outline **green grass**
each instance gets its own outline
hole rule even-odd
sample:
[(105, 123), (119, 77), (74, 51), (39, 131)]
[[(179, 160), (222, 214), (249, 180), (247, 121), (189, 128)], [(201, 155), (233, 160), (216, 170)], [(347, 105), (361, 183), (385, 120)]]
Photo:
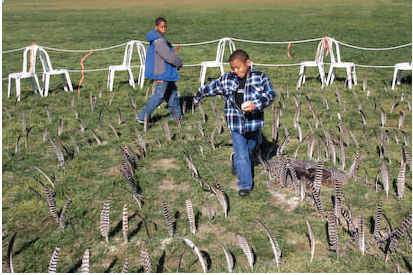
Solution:
[[(175, 272), (180, 255), (185, 252), (179, 272), (203, 272), (195, 254), (178, 239), (162, 246), (168, 235), (161, 209), (161, 201), (167, 201), (172, 215), (176, 214), (176, 236), (185, 236), (210, 255), (211, 261), (209, 272), (226, 272), (226, 264), (220, 244), (225, 245), (234, 255), (237, 261), (234, 272), (251, 272), (246, 259), (236, 242), (235, 233), (243, 234), (254, 249), (257, 258), (252, 272), (277, 272), (266, 235), (257, 224), (257, 219), (261, 219), (277, 239), (283, 252), (280, 272), (395, 272), (397, 263), (403, 271), (411, 271), (411, 246), (406, 236), (398, 244), (399, 251), (385, 264), (383, 251), (371, 246), (363, 257), (355, 246), (337, 259), (334, 253), (328, 251), (326, 224), (314, 215), (316, 211), (310, 199), (299, 203), (295, 209), (289, 209), (285, 202), (271, 195), (266, 185), (268, 179), (261, 165), (255, 167), (255, 187), (250, 197), (238, 198), (235, 176), (231, 175), (230, 155), (233, 150), (228, 129), (224, 126), (224, 133), (215, 137), (215, 149), (210, 145), (209, 137), (215, 126), (215, 117), (210, 104), (216, 100), (219, 117), (223, 115), (223, 100), (210, 98), (204, 100), (204, 107), (209, 119), (203, 126), (208, 138), (201, 138), (197, 124), (202, 118), (198, 110), (192, 115), (188, 107), (181, 139), (175, 121), (168, 121), (169, 111), (163, 105), (153, 113), (160, 118), (144, 135), (143, 127), (135, 123), (135, 113), (127, 97), (135, 97), (138, 111), (145, 106), (145, 90), (151, 87), (147, 80), (143, 90), (133, 90), (128, 87), (126, 72), (116, 74), (113, 104), (108, 104), (112, 94), (105, 89), (107, 72), (86, 73), (79, 98), (75, 93), (75, 108), (86, 127), (94, 129), (104, 143), (99, 147), (88, 129), (84, 135), (78, 133), (79, 124), (71, 109), (72, 93), (64, 93), (59, 77), (52, 78), (50, 95), (44, 99), (32, 93), (29, 81), (22, 81), (22, 102), (15, 104), (14, 91), (9, 99), (6, 95), (7, 81), (3, 81), (2, 189), (3, 271), (6, 271), (7, 244), (14, 232), (18, 232), (14, 248), (13, 262), (15, 272), (46, 272), (53, 248), (61, 246), (61, 258), (57, 272), (80, 272), (79, 264), (86, 248), (90, 248), (91, 272), (121, 272), (124, 258), (128, 255), (130, 272), (142, 271), (139, 259), (141, 242), (146, 239), (154, 271)], [(219, 6), (198, 2), (185, 4), (168, 1), (157, 7), (148, 2), (137, 4), (112, 4), (107, 8), (79, 3), (52, 2), (48, 8), (46, 1), (7, 2), (3, 10), (3, 50), (20, 48), (35, 42), (40, 45), (64, 49), (83, 49), (107, 47), (132, 39), (143, 40), (155, 17), (162, 15), (168, 19), (168, 37), (172, 43), (198, 42), (225, 37), (270, 41), (285, 41), (330, 36), (345, 42), (366, 47), (386, 47), (408, 43), (411, 39), (411, 1), (291, 1), (224, 3)], [(310, 78), (301, 90), (295, 91), (298, 67), (257, 67), (269, 76), (277, 94), (282, 95), (285, 105), (280, 121), (281, 127), (279, 134), (284, 137), (283, 127), (287, 128), (292, 138), (283, 152), (292, 158), (299, 143), (293, 123), (295, 108), (293, 95), (302, 103), (301, 124), (304, 136), (311, 132), (307, 124), (315, 125), (306, 96), (311, 96), (313, 107), (324, 126), (332, 134), (337, 133), (337, 111), (342, 115), (344, 124), (358, 138), (362, 158), (357, 181), (351, 180), (344, 188), (346, 200), (355, 216), (363, 215), (366, 228), (370, 228), (370, 218), (374, 219), (377, 201), (383, 200), (383, 210), (394, 228), (411, 212), (411, 171), (407, 170), (407, 183), (403, 200), (396, 200), (395, 189), (391, 184), (388, 200), (383, 192), (363, 184), (366, 170), (369, 183), (373, 185), (381, 162), (376, 150), (380, 137), (380, 106), (386, 111), (391, 164), (387, 163), (391, 182), (398, 177), (403, 135), (397, 128), (400, 110), (407, 112), (403, 129), (411, 146), (411, 113), (406, 102), (412, 100), (411, 84), (405, 82), (393, 92), (390, 88), (393, 73), (391, 69), (356, 68), (359, 83), (352, 92), (343, 88), (344, 71), (337, 70), (339, 80), (322, 92), (317, 80)], [(146, 217), (151, 237), (148, 241), (142, 221), (136, 216), (129, 220), (129, 246), (122, 245), (122, 231), (113, 232), (107, 246), (99, 233), (99, 214), (107, 197), (112, 194), (111, 215), (111, 232), (121, 222), (122, 206), (128, 202), (130, 217), (138, 208), (131, 195), (130, 188), (119, 173), (121, 159), (119, 144), (130, 144), (134, 149), (135, 127), (141, 132), (148, 146), (147, 158), (140, 161), (136, 176), (146, 202), (140, 212)], [(292, 59), (287, 58), (287, 45), (256, 45), (238, 42), (235, 47), (246, 49), (255, 63), (296, 63), (314, 58), (316, 43), (294, 44), (291, 49)], [(39, 167), (55, 181), (56, 203), (59, 212), (69, 195), (74, 201), (67, 212), (73, 225), (62, 230), (50, 217), (46, 201), (32, 190), (44, 194), (41, 186), (34, 178), (47, 182), (34, 166)], [(388, 65), (411, 60), (411, 48), (379, 52), (363, 51), (341, 47), (343, 60), (363, 64)], [(192, 179), (183, 155), (184, 151), (190, 154), (203, 179), (210, 183), (221, 183), (229, 197), (231, 209), (226, 220), (215, 198), (202, 191), (199, 184)], [(72, 135), (81, 149), (72, 159), (65, 159), (65, 169), (58, 169), (56, 156), (49, 143), (42, 141), (43, 128), (47, 126), (50, 137), (57, 140), (58, 119), (64, 121), (64, 130), (60, 139), (71, 147)], [(101, 68), (122, 63), (123, 48), (94, 53), (85, 61), (86, 69)], [(216, 44), (182, 48), (180, 52), (186, 65), (214, 59)], [(191, 97), (199, 86), (199, 67), (184, 67), (180, 72), (181, 79), (177, 84), (181, 96)], [(53, 66), (59, 68), (80, 69), (79, 62), (84, 53), (64, 53), (49, 51)], [(2, 77), (21, 70), (21, 53), (3, 54)], [(195, 213), (199, 212), (198, 232), (194, 237), (189, 231), (185, 205), (185, 199), (192, 199)], [(316, 255), (311, 265), (305, 218), (310, 221), (316, 238)], [(264, 135), (270, 141), (273, 108), (266, 108)], [(33, 127), (27, 148), (24, 141), (22, 115), (25, 110), (28, 127)], [(322, 200), (326, 211), (331, 208), (332, 189), (322, 188)], [(350, 167), (356, 147), (352, 141), (346, 148), (346, 170)], [(202, 212), (208, 204), (217, 207), (217, 216), (211, 222)], [(175, 136), (174, 141), (166, 141), (162, 127), (166, 120)], [(369, 125), (364, 130), (358, 110), (359, 103), (367, 114)], [(339, 226), (339, 237), (342, 248), (350, 238)], [(278, 192), (288, 199), (294, 198), (292, 190), (278, 188)], [(307, 159), (307, 145), (303, 144), (296, 158)], [(97, 98), (95, 110), (90, 112), (89, 93)], [(403, 92), (406, 98), (390, 113), (393, 104)], [(367, 77), (370, 97), (362, 89), (362, 79)], [(345, 104), (338, 104), (334, 91), (338, 88)], [(218, 70), (208, 69), (207, 77), (212, 79), (218, 76)], [(15, 143), (19, 135), (23, 135), (19, 151), (15, 154)], [(77, 86), (81, 74), (71, 73), (72, 83)], [(118, 107), (127, 123), (118, 125)], [(121, 135), (118, 140), (108, 126), (110, 122)], [(323, 106), (322, 93), (326, 96), (330, 109)], [(47, 121), (46, 105), (52, 116), (52, 122)], [(308, 70), (308, 77), (316, 77), (316, 70)], [(103, 88), (102, 98), (97, 95), (100, 84)], [(370, 229), (366, 230), (367, 239), (373, 238)], [(399, 135), (399, 143), (395, 143), (394, 132)], [(323, 137), (320, 127), (314, 131)], [(335, 166), (331, 160), (324, 165)], [(102, 123), (97, 119), (102, 111)], [(279, 96), (273, 103), (278, 106)]]

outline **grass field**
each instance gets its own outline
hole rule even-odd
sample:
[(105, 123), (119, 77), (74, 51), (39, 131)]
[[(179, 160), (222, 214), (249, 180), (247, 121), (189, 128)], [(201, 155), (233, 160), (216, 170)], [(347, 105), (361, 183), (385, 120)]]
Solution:
[[(16, 104), (14, 96), (7, 98), (7, 80), (2, 82), (2, 238), (3, 272), (7, 271), (7, 250), (13, 234), (17, 232), (13, 249), (14, 272), (46, 272), (53, 251), (57, 245), (61, 250), (57, 272), (79, 272), (84, 251), (90, 249), (90, 272), (121, 272), (125, 257), (129, 262), (129, 272), (143, 272), (140, 260), (142, 242), (146, 240), (153, 270), (159, 272), (176, 272), (181, 257), (179, 272), (203, 272), (197, 257), (178, 237), (188, 238), (209, 256), (208, 272), (228, 272), (221, 244), (232, 252), (236, 260), (234, 272), (277, 272), (268, 238), (258, 225), (259, 218), (277, 239), (282, 252), (280, 272), (397, 272), (412, 272), (411, 232), (399, 241), (396, 251), (386, 263), (383, 247), (372, 242), (377, 202), (382, 201), (383, 211), (394, 230), (412, 211), (411, 167), (407, 165), (405, 193), (401, 200), (396, 199), (397, 181), (401, 163), (402, 147), (405, 142), (410, 153), (412, 148), (411, 73), (404, 72), (402, 82), (393, 92), (390, 88), (393, 74), (393, 69), (357, 68), (358, 85), (351, 91), (344, 87), (344, 71), (337, 70), (338, 79), (328, 88), (321, 90), (316, 70), (308, 70), (308, 79), (303, 88), (297, 91), (298, 67), (257, 67), (269, 76), (278, 96), (271, 107), (266, 108), (264, 137), (271, 142), (273, 109), (281, 109), (278, 147), (288, 131), (290, 139), (284, 150), (285, 157), (293, 158), (298, 145), (297, 159), (307, 159), (307, 144), (299, 142), (297, 129), (293, 125), (295, 107), (294, 96), (301, 104), (301, 125), (304, 136), (311, 133), (311, 127), (320, 140), (325, 138), (323, 132), (310, 111), (309, 98), (318, 119), (333, 137), (343, 136), (338, 129), (337, 113), (341, 114), (345, 127), (352, 132), (360, 144), (361, 160), (357, 179), (352, 178), (344, 187), (345, 203), (352, 211), (354, 220), (361, 214), (364, 219), (366, 241), (371, 241), (363, 256), (342, 225), (337, 227), (341, 253), (339, 257), (328, 249), (327, 219), (321, 220), (309, 194), (304, 201), (297, 200), (293, 189), (277, 187), (275, 195), (267, 189), (268, 177), (262, 165), (255, 166), (255, 188), (248, 198), (240, 198), (237, 193), (236, 177), (232, 175), (229, 157), (233, 149), (228, 129), (216, 136), (213, 148), (209, 138), (217, 124), (211, 103), (216, 102), (218, 119), (223, 115), (223, 100), (219, 98), (206, 98), (202, 104), (209, 119), (204, 123), (198, 108), (193, 114), (188, 106), (181, 134), (176, 122), (168, 120), (169, 110), (163, 105), (153, 113), (156, 122), (151, 123), (147, 132), (135, 122), (136, 110), (132, 108), (131, 99), (135, 100), (138, 111), (146, 105), (145, 92), (152, 87), (148, 80), (142, 90), (129, 88), (126, 73), (116, 73), (114, 93), (106, 90), (107, 71), (86, 73), (80, 95), (63, 91), (60, 77), (52, 78), (50, 95), (44, 99), (32, 92), (29, 81), (22, 81), (22, 101)], [(104, 48), (131, 40), (144, 40), (156, 17), (163, 16), (168, 19), (168, 39), (173, 43), (191, 43), (229, 37), (266, 41), (286, 41), (328, 36), (347, 43), (364, 47), (390, 47), (411, 42), (412, 1), (397, 0), (367, 1), (282, 0), (238, 1), (96, 1), (6, 0), (3, 9), (3, 50), (22, 48), (34, 42), (40, 45), (62, 49)], [(291, 48), (292, 59), (287, 58), (287, 45), (259, 45), (237, 42), (235, 47), (247, 50), (255, 63), (296, 63), (314, 59), (316, 43), (293, 44)], [(148, 149), (145, 159), (139, 159), (135, 177), (144, 197), (144, 204), (141, 210), (133, 199), (131, 189), (118, 170), (122, 160), (119, 145), (126, 144), (134, 148), (135, 128), (141, 133)], [(342, 47), (342, 59), (360, 64), (391, 65), (412, 60), (411, 48), (383, 51), (365, 51)], [(229, 197), (230, 211), (227, 219), (214, 196), (202, 190), (199, 184), (192, 178), (184, 157), (184, 152), (190, 155), (202, 178), (211, 184), (220, 183)], [(62, 230), (49, 212), (44, 190), (38, 180), (50, 188), (45, 178), (35, 167), (45, 172), (53, 180), (57, 212), (61, 210), (69, 196), (73, 201), (67, 211), (70, 223)], [(117, 48), (109, 51), (95, 52), (85, 61), (86, 69), (105, 68), (122, 62), (124, 48)], [(216, 43), (202, 46), (182, 47), (180, 53), (186, 65), (215, 59)], [(177, 83), (181, 97), (189, 100), (199, 87), (199, 67), (184, 67), (180, 72), (181, 80)], [(48, 52), (55, 68), (80, 69), (79, 61), (85, 53)], [(59, 168), (57, 158), (49, 142), (42, 139), (45, 126), (52, 140), (60, 140), (74, 152), (73, 158), (65, 154), (65, 168)], [(111, 196), (109, 244), (101, 237), (99, 229), (100, 214), (104, 203)], [(21, 52), (3, 54), (2, 77), (21, 70)], [(236, 242), (236, 232), (246, 237), (256, 256), (254, 268), (250, 269), (246, 258)], [(388, 166), (390, 183), (388, 199), (380, 184), (376, 193), (375, 183), (383, 161)], [(168, 203), (171, 214), (176, 220), (175, 237), (170, 240), (161, 207), (163, 200)], [(191, 199), (197, 219), (198, 230), (195, 235), (190, 233), (185, 206), (186, 199)], [(122, 207), (129, 204), (129, 243), (125, 245), (122, 238)], [(326, 212), (333, 207), (334, 189), (322, 186), (321, 197)], [(352, 138), (345, 148), (345, 171), (351, 166), (357, 148)], [(310, 221), (316, 241), (314, 260), (310, 264), (310, 245), (305, 220)], [(385, 143), (390, 153), (381, 160), (378, 151), (383, 133), (388, 137)], [(320, 154), (325, 166), (341, 168), (339, 152), (336, 163)], [(170, 142), (165, 138), (163, 126), (167, 122), (174, 137)], [(209, 206), (217, 209), (216, 216), (211, 222), (204, 210)], [(368, 126), (363, 126), (359, 111), (360, 105), (367, 116)], [(76, 91), (81, 73), (70, 73)], [(208, 69), (207, 77), (213, 79), (219, 76), (218, 69)], [(387, 115), (386, 127), (380, 127), (381, 108)], [(201, 137), (197, 123), (202, 122), (207, 137)], [(403, 126), (399, 130), (398, 123), (402, 111), (406, 114)], [(94, 130), (103, 142), (97, 144), (90, 129)], [(75, 111), (87, 129), (83, 134)], [(63, 132), (58, 136), (59, 120), (63, 123)], [(90, 97), (97, 100), (92, 111), (90, 105)], [(127, 123), (118, 124), (118, 112)], [(382, 219), (382, 233), (389, 225)], [(109, 125), (113, 125), (120, 137), (115, 136)], [(319, 142), (312, 160), (317, 161)], [(145, 216), (149, 239), (141, 215)], [(79, 146), (79, 152), (75, 151), (73, 138)], [(363, 78), (369, 86), (363, 91)], [(336, 95), (336, 89), (341, 95), (341, 102)], [(31, 133), (26, 141), (27, 128)]]

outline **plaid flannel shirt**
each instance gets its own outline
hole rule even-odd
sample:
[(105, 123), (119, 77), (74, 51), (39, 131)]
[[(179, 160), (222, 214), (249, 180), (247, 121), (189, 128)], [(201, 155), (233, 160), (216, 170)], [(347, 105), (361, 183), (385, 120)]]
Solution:
[(237, 92), (239, 85), (239, 78), (235, 73), (231, 72), (223, 75), (209, 84), (200, 88), (194, 98), (196, 101), (200, 101), (204, 97), (219, 95), (223, 95), (225, 99), (224, 113), (228, 124), (228, 128), (232, 131), (242, 134), (249, 132), (255, 131), (264, 126), (263, 116), (254, 116), (254, 113), (263, 112), (264, 108), (272, 103), (275, 96), (275, 93), (268, 77), (262, 72), (254, 70), (250, 68), (247, 77), (245, 85), (244, 102), (249, 100), (253, 102), (256, 108), (251, 115), (247, 116), (244, 113), (237, 105), (235, 101), (235, 93)]

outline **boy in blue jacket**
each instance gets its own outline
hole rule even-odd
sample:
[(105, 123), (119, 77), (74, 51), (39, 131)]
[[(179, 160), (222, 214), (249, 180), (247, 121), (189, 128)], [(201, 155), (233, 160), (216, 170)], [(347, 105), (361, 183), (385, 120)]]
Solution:
[(194, 98), (194, 104), (198, 104), (203, 97), (219, 95), (223, 95), (225, 99), (224, 114), (231, 134), (234, 153), (234, 159), (233, 163), (237, 176), (239, 180), (237, 184), (239, 189), (239, 196), (247, 196), (253, 187), (253, 177), (251, 161), (251, 154), (257, 144), (261, 133), (260, 129), (264, 126), (264, 116), (263, 109), (271, 104), (275, 96), (275, 93), (268, 77), (262, 72), (253, 70), (251, 64), (248, 54), (242, 50), (236, 50), (230, 56), (229, 61), (232, 71), (223, 75), (209, 84), (200, 88)]
[(145, 114), (150, 119), (152, 112), (165, 100), (167, 101), (170, 112), (170, 117), (181, 119), (182, 115), (177, 89), (175, 81), (179, 81), (178, 70), (183, 64), (182, 60), (175, 54), (172, 46), (164, 36), (167, 31), (167, 22), (165, 18), (160, 17), (155, 20), (155, 28), (149, 32), (146, 37), (150, 44), (149, 45), (147, 50), (145, 66), (145, 77), (154, 80), (156, 83), (156, 87), (154, 93), (147, 103), (143, 110), (136, 115), (136, 121), (142, 125), (144, 122)]

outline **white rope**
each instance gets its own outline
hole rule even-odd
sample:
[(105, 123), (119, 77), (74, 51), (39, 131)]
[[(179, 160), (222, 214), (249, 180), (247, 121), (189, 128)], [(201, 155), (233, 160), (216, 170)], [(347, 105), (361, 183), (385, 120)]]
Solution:
[[(50, 48), (52, 47), (39, 46), (45, 49), (54, 51), (63, 52), (88, 52), (91, 50), (76, 50), (64, 49)], [(95, 53), (97, 51), (104, 51), (116, 48), (121, 47), (126, 45), (126, 42), (121, 44), (112, 46), (111, 47), (103, 48), (94, 49)]]
[(261, 41), (247, 40), (234, 38), (230, 38), (235, 41), (251, 43), (262, 44), (286, 44), (290, 43), (293, 44), (310, 42), (322, 40), (324, 38), (317, 38), (304, 40), (288, 41)]
[(265, 64), (253, 63), (253, 66), (257, 66), (270, 67), (283, 67), (296, 66), (300, 66), (301, 64), (301, 63), (285, 64)]
[(371, 68), (393, 68), (396, 66), (392, 65), (370, 65), (354, 64), (358, 67)]
[(349, 44), (336, 40), (338, 43), (344, 46), (361, 50), (374, 51), (379, 51), (392, 50), (401, 48), (409, 46), (413, 45), (410, 43), (402, 45), (390, 47), (384, 48), (368, 48), (356, 46)]
[(8, 53), (16, 52), (24, 50), (26, 47), (22, 47), (24, 48), (14, 49), (10, 50), (2, 51), (3, 54)]
[[(324, 38), (316, 38), (303, 40), (285, 41), (259, 41), (249, 40), (234, 38), (228, 38), (234, 41), (251, 43), (260, 44), (290, 44), (288, 43), (294, 44), (310, 42), (318, 41)], [(339, 41), (336, 41), (341, 45), (357, 49), (364, 50), (376, 51), (393, 50), (413, 45), (411, 43), (392, 47), (382, 48), (368, 48), (356, 46)], [(217, 39), (215, 40), (192, 43), (181, 43), (171, 44), (174, 46), (194, 46), (215, 43), (222, 39)], [(45, 49), (61, 52), (89, 52), (91, 49), (85, 50), (81, 50), (61, 49), (50, 47), (41, 46)], [(94, 51), (105, 51), (124, 46), (127, 42), (121, 44), (108, 47), (95, 49)], [(3, 51), (1, 52), (4, 54), (21, 51), (25, 49), (26, 47), (22, 48), (14, 49)], [(140, 41), (144, 44), (149, 44), (149, 42), (145, 41)]]
[(208, 44), (215, 43), (219, 41), (220, 41), (220, 39), (216, 39), (216, 40), (207, 41), (203, 42), (189, 43), (183, 43), (171, 44), (174, 46), (192, 46), (203, 45)]

